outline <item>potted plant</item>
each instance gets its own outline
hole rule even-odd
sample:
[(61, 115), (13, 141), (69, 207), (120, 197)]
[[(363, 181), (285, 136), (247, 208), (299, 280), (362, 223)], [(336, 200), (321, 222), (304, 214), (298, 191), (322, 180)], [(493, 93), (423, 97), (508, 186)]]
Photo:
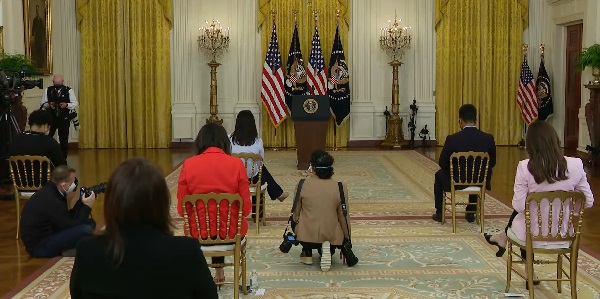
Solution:
[(594, 78), (593, 84), (600, 84), (600, 44), (595, 44), (587, 48), (584, 48), (581, 53), (579, 58), (578, 67), (581, 71), (587, 67), (592, 67), (592, 74)]
[(23, 66), (27, 67), (27, 71), (31, 72), (35, 72), (36, 68), (34, 67), (30, 58), (24, 55), (20, 54), (10, 54), (2, 53), (0, 56), (0, 69), (4, 70), (9, 73), (17, 72), (22, 70)]

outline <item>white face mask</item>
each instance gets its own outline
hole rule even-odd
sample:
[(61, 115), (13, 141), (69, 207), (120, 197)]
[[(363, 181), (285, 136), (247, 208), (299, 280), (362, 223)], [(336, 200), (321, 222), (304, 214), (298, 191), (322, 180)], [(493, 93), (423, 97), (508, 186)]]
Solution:
[(67, 192), (65, 193), (73, 192), (75, 190), (76, 186), (75, 182), (72, 182), (68, 189), (63, 191)]

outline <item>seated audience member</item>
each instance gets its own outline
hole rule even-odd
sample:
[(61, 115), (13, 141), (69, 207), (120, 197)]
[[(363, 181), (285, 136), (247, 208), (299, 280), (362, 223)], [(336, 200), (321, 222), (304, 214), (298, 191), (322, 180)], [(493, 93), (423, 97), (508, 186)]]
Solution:
[[(245, 167), (239, 158), (230, 156), (231, 146), (225, 129), (220, 124), (210, 123), (203, 126), (199, 132), (195, 141), (196, 155), (185, 160), (179, 175), (177, 195), (178, 201), (177, 208), (179, 215), (183, 216), (183, 210), (182, 201), (186, 195), (212, 193), (222, 193), (239, 194), (243, 201), (242, 207), (233, 206), (231, 214), (223, 204), (219, 207), (220, 219), (227, 219), (227, 214), (236, 215), (242, 209), (243, 216), (249, 216), (252, 207), (249, 189), (248, 178)], [(213, 201), (209, 208), (211, 232), (216, 234), (209, 237), (216, 237), (217, 226), (216, 221), (217, 206)], [(232, 217), (231, 228), (219, 225), (219, 236), (224, 239), (228, 231), (237, 231), (237, 217)], [(223, 268), (216, 268), (214, 282), (220, 287), (225, 280)], [(198, 238), (196, 222), (191, 220), (189, 224), (193, 238)], [(245, 237), (249, 225), (244, 217), (242, 221), (241, 235)], [(223, 257), (212, 257), (212, 264), (224, 263)], [(190, 203), (185, 208), (189, 215), (195, 215), (193, 207)], [(199, 215), (204, 215), (204, 205), (198, 205), (197, 210)], [(208, 233), (205, 226), (201, 225), (204, 229), (201, 233), (203, 238), (208, 238)], [(229, 237), (235, 237), (230, 232)]]
[[(496, 165), (496, 148), (494, 138), (492, 135), (479, 130), (476, 126), (477, 114), (476, 108), (471, 104), (464, 104), (459, 109), (459, 124), (461, 131), (447, 137), (440, 155), (438, 163), (441, 169), (435, 173), (434, 190), (434, 199), (436, 212), (432, 215), (432, 219), (438, 222), (442, 222), (442, 215), (444, 207), (444, 192), (449, 192), (451, 187), (450, 166), (450, 158), (453, 153), (471, 151), (488, 153), (490, 157), (486, 187), (487, 191), (491, 189), (492, 168)], [(475, 213), (465, 213), (465, 219), (469, 222), (475, 222)], [(477, 195), (469, 195), (469, 203), (477, 203)], [(473, 212), (476, 211), (476, 205), (468, 205), (465, 210)]]
[(29, 116), (28, 123), (31, 130), (23, 132), (15, 137), (10, 145), (9, 154), (11, 156), (23, 155), (44, 156), (48, 158), (54, 167), (68, 164), (62, 152), (59, 144), (56, 140), (49, 136), (50, 127), (52, 120), (52, 115), (47, 110), (34, 110)]
[[(338, 182), (331, 178), (334, 173), (333, 165), (334, 159), (328, 152), (317, 150), (312, 153), (310, 161), (313, 173), (307, 177), (300, 188), (300, 192), (293, 215), (293, 220), (296, 224), (295, 229), (296, 237), (302, 246), (302, 252), (300, 256), (301, 263), (311, 265), (313, 249), (320, 249), (321, 259), (321, 268), (324, 272), (331, 268), (331, 258), (336, 248), (340, 248), (348, 266), (353, 267), (358, 261), (351, 250), (350, 235), (350, 216), (344, 214)], [(346, 210), (348, 212), (348, 193), (347, 188), (344, 184), (343, 188)], [(300, 183), (295, 189), (298, 190)]]
[[(264, 158), (264, 149), (262, 139), (258, 137), (257, 127), (256, 129), (255, 119), (251, 111), (247, 110), (243, 110), (238, 113), (236, 120), (234, 132), (229, 137), (232, 148), (232, 154), (243, 153), (250, 153), (257, 154)], [(283, 201), (289, 196), (289, 192), (284, 192), (274, 179), (263, 163), (262, 170), (262, 174), (261, 181), (267, 183), (267, 192), (272, 200), (278, 199), (279, 201)], [(247, 166), (247, 174), (250, 179), (251, 177), (254, 184), (258, 181), (258, 161), (255, 161), (254, 172), (252, 172), (252, 166), (250, 162)]]
[(145, 159), (135, 158), (124, 162), (113, 172), (107, 184), (104, 206), (104, 214), (106, 225), (104, 232), (100, 235), (82, 240), (77, 247), (75, 260), (71, 275), (70, 286), (72, 299), (86, 298), (218, 298), (216, 287), (211, 278), (210, 271), (196, 239), (173, 235), (170, 212), (170, 193), (164, 177), (160, 169)]
[[(529, 125), (526, 135), (526, 149), (529, 159), (521, 160), (517, 167), (512, 204), (514, 210), (504, 231), (494, 235), (483, 234), (487, 242), (498, 247), (497, 257), (501, 257), (506, 249), (508, 228), (511, 228), (517, 238), (524, 242), (526, 238), (525, 209), (528, 194), (534, 192), (561, 191), (575, 191), (582, 192), (586, 197), (585, 208), (592, 207), (594, 199), (581, 159), (563, 156), (558, 135), (551, 125), (543, 121), (536, 121)], [(549, 215), (549, 204), (546, 200), (540, 204), (542, 211), (542, 215)], [(559, 228), (558, 213), (553, 213), (552, 226), (554, 230)], [(537, 218), (532, 215), (532, 228), (537, 228)], [(533, 282), (539, 285), (539, 280)], [(526, 253), (522, 251), (522, 257)]]
[(74, 248), (81, 239), (92, 234), (95, 227), (95, 221), (89, 217), (96, 198), (94, 192), (89, 196), (84, 196), (78, 200), (72, 209), (68, 209), (67, 198), (76, 195), (76, 183), (75, 170), (64, 165), (55, 168), (51, 174), (51, 179), (26, 202), (23, 208), (20, 221), (22, 240), (28, 253), (33, 257), (52, 257), (72, 254), (70, 250)]

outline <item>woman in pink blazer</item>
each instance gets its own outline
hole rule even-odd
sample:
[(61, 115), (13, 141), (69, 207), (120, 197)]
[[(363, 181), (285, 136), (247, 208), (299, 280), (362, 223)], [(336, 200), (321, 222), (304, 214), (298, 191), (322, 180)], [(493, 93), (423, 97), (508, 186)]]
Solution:
[[(576, 191), (581, 192), (586, 196), (585, 208), (592, 207), (594, 199), (580, 158), (564, 157), (561, 150), (558, 135), (552, 126), (543, 121), (535, 121), (529, 126), (526, 137), (527, 153), (530, 158), (519, 162), (517, 169), (514, 186), (514, 193), (512, 204), (514, 210), (504, 231), (494, 235), (484, 234), (487, 242), (498, 247), (497, 257), (501, 257), (506, 250), (507, 238), (507, 232), (510, 227), (518, 238), (524, 241), (526, 237), (525, 208), (526, 199), (529, 193), (534, 192), (559, 191)], [(541, 202), (542, 215), (549, 215), (549, 202)], [(532, 217), (532, 234), (538, 234), (537, 217)], [(557, 218), (552, 221), (552, 232), (559, 231), (558, 215), (554, 214)], [(542, 228), (542, 234), (547, 235), (547, 229)], [(532, 207), (532, 212), (537, 213), (536, 207)]]

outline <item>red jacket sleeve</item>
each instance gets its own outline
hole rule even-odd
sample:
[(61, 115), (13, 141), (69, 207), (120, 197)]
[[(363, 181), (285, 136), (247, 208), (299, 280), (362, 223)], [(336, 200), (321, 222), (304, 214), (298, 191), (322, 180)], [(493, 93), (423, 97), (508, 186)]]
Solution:
[(251, 213), (252, 207), (251, 195), (250, 195), (248, 178), (245, 167), (241, 160), (238, 159), (239, 164), (238, 171), (238, 193), (241, 197), (243, 201), (243, 206), (242, 208), (243, 216), (247, 216)]
[(188, 190), (186, 178), (185, 173), (186, 168), (183, 165), (178, 179), (177, 200), (178, 198), (177, 206), (177, 210), (179, 214), (179, 215), (183, 217), (183, 210), (182, 203), (183, 199), (185, 196), (190, 194)]

